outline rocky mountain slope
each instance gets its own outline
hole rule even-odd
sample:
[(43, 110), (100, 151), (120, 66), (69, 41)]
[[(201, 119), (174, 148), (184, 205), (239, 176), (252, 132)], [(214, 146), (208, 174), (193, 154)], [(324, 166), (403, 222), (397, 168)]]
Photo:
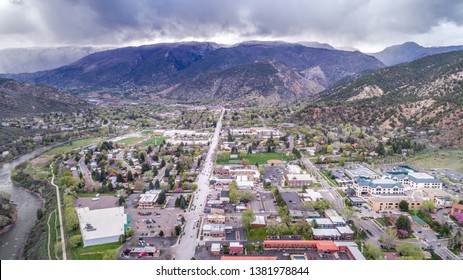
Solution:
[(0, 78), (0, 100), (2, 100), (2, 104), (0, 112), (0, 119), (11, 117), (24, 117), (36, 115), (42, 113), (46, 113), (54, 111), (59, 111), (68, 112), (77, 110), (86, 106), (86, 103), (81, 99), (57, 90), (51, 87), (43, 85), (36, 85), (20, 82), (10, 79), (6, 79)]
[(457, 51), (425, 57), (413, 62), (380, 69), (364, 75), (359, 75), (322, 93), (317, 101), (300, 112), (300, 117), (303, 121), (312, 122), (351, 122), (361, 125), (379, 125), (386, 129), (409, 126), (413, 127), (417, 130), (433, 129), (439, 132), (432, 138), (445, 146), (463, 147), (463, 51)]

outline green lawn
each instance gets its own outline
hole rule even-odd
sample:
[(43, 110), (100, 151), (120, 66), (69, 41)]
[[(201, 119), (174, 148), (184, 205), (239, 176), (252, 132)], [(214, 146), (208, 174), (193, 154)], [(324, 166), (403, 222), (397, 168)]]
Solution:
[(116, 243), (111, 243), (93, 246), (82, 248), (84, 247), (78, 247), (76, 250), (76, 255), (77, 255), (76, 259), (83, 260), (101, 260), (103, 257), (104, 252), (108, 250), (113, 250), (118, 248), (123, 245), (122, 244), (118, 242), (114, 242)]
[(265, 227), (250, 227), (249, 229), (245, 230), (246, 239), (249, 240), (253, 241), (254, 240), (264, 240), (267, 238), (266, 229)]
[(410, 158), (410, 160), (407, 164), (421, 168), (446, 168), (454, 170), (459, 172), (463, 172), (463, 151), (449, 151), (443, 150), (445, 151), (436, 151), (423, 153), (416, 156), (417, 157)]
[(143, 137), (127, 137), (129, 138), (125, 138), (115, 142), (115, 143), (119, 144), (128, 145), (135, 143), (145, 138)]
[(139, 144), (142, 146), (150, 146), (148, 145), (155, 146), (159, 146), (163, 141), (167, 139), (167, 137), (161, 136), (151, 136), (151, 138)]
[(46, 152), (44, 153), (47, 155), (53, 155), (57, 154), (66, 153), (76, 148), (94, 144), (97, 143), (103, 139), (99, 137), (97, 138), (90, 138), (72, 141), (72, 143), (70, 144), (65, 144), (61, 146), (57, 147)]
[[(259, 153), (255, 154), (247, 154), (244, 158), (248, 160), (250, 164), (254, 165), (254, 164), (258, 163), (259, 164), (267, 164), (268, 159), (269, 160), (281, 160), (286, 161), (290, 160), (290, 156), (289, 158), (285, 153)], [(231, 162), (238, 162), (242, 160), (243, 158), (239, 158), (231, 160), (229, 158), (225, 158), (220, 156), (218, 156), (216, 162), (219, 165), (226, 165), (230, 163)]]
[(154, 134), (153, 131), (149, 130), (142, 131), (142, 134), (145, 135), (153, 135)]

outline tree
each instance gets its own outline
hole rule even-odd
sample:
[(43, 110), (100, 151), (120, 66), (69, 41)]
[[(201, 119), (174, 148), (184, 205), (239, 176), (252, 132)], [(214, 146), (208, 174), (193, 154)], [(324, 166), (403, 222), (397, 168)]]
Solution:
[(248, 209), (244, 211), (243, 210), (242, 217), (242, 222), (243, 228), (247, 229), (249, 228), (251, 223), (255, 220), (255, 215), (252, 209)]
[(178, 236), (180, 235), (181, 231), (181, 226), (177, 225), (176, 227), (175, 225), (175, 235)]
[(116, 182), (122, 183), (123, 181), (124, 183), (124, 180), (121, 174), (117, 174)]
[(256, 196), (253, 191), (248, 190), (246, 190), (242, 192), (242, 199), (246, 202), (248, 202), (254, 200)]
[(125, 235), (128, 237), (132, 237), (134, 235), (135, 231), (132, 229), (130, 229), (126, 231)]
[(429, 214), (431, 212), (435, 209), (435, 204), (433, 202), (429, 201), (423, 201), (421, 204), (421, 208), (423, 211), (424, 212)]
[(160, 183), (159, 179), (157, 179), (154, 184), (154, 189), (159, 190), (160, 188)]
[(127, 174), (127, 180), (130, 182), (132, 182), (134, 179), (132, 172), (129, 170)]
[(149, 184), (149, 190), (153, 190), (155, 187), (152, 181), (150, 181)]
[(81, 235), (74, 235), (70, 237), (69, 241), (71, 248), (75, 248), (77, 247), (81, 244), (82, 240), (82, 239)]
[(407, 212), (409, 209), (409, 203), (405, 200), (401, 200), (399, 203), (399, 207), (400, 211), (405, 212)]
[(164, 190), (162, 190), (159, 194), (158, 198), (157, 199), (156, 203), (161, 205), (165, 203), (166, 199), (166, 195)]
[(159, 233), (160, 238), (161, 237), (164, 237), (164, 232), (161, 230)]
[[(411, 230), (411, 225), (410, 221), (406, 216), (402, 215), (400, 215), (396, 222), (396, 227), (398, 235), (403, 238), (403, 237), (407, 237), (410, 234)], [(403, 234), (399, 234), (401, 230), (406, 232), (406, 236), (403, 236)]]
[(396, 246), (396, 251), (401, 255), (401, 259), (414, 260), (422, 260), (424, 259), (424, 255), (420, 247), (414, 244), (408, 243), (401, 243)]
[(343, 207), (339, 212), (343, 218), (347, 221), (350, 221), (353, 217), (355, 213), (350, 207)]
[(117, 259), (117, 258), (119, 255), (119, 253), (117, 249), (112, 249), (114, 250), (107, 250), (103, 252), (103, 260), (113, 260)]
[(365, 249), (364, 254), (367, 259), (372, 260), (383, 260), (384, 258), (384, 254), (379, 247), (370, 242), (367, 242), (365, 245)]
[(38, 208), (36, 213), (37, 219), (38, 220), (40, 220), (43, 216), (43, 212), (41, 208)]
[(397, 238), (397, 234), (396, 230), (392, 227), (388, 227), (383, 231), (385, 232), (384, 235), (380, 236), (379, 241), (381, 241), (386, 247), (391, 248), (395, 247), (395, 245)]
[(69, 232), (71, 232), (76, 229), (77, 229), (79, 221), (78, 218), (77, 214), (74, 208), (72, 207), (66, 207), (64, 213), (64, 217), (66, 230)]

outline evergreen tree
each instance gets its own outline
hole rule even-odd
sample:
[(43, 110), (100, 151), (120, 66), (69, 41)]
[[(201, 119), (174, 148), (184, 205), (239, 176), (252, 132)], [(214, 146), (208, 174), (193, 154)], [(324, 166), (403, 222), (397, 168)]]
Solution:
[(160, 188), (160, 181), (158, 179), (155, 181), (154, 188), (157, 190), (161, 189)]
[(132, 182), (134, 179), (132, 172), (129, 170), (127, 174), (127, 180), (130, 182)]
[(164, 191), (161, 191), (157, 199), (156, 203), (161, 205), (165, 203), (166, 199), (166, 195)]

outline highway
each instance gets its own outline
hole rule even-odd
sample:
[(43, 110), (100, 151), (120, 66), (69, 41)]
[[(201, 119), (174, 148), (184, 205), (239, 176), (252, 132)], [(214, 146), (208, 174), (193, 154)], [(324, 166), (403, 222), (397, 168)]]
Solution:
[(207, 199), (207, 195), (209, 188), (209, 179), (213, 171), (213, 168), (215, 164), (215, 152), (218, 147), (222, 125), (222, 119), (225, 111), (223, 108), (215, 130), (214, 135), (210, 144), (208, 153), (204, 162), (203, 168), (197, 179), (197, 189), (195, 192), (195, 196), (190, 209), (185, 215), (186, 223), (184, 227), (184, 233), (181, 237), (179, 242), (176, 247), (175, 254), (175, 259), (182, 260), (190, 260), (195, 254), (195, 250), (199, 242), (199, 229), (201, 226), (201, 221), (203, 216), (205, 204)]

